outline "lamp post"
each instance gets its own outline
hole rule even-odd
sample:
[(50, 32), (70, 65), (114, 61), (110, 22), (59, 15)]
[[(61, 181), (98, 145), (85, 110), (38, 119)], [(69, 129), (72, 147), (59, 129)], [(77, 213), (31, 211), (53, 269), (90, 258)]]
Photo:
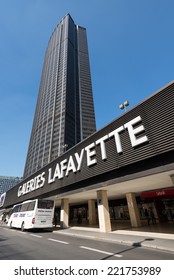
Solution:
[(124, 101), (124, 103), (120, 104), (119, 107), (122, 111), (124, 109), (126, 113), (126, 107), (129, 106), (129, 101), (125, 100), (127, 101)]
[(68, 148), (68, 144), (64, 144), (63, 147), (64, 152), (66, 152), (67, 148)]

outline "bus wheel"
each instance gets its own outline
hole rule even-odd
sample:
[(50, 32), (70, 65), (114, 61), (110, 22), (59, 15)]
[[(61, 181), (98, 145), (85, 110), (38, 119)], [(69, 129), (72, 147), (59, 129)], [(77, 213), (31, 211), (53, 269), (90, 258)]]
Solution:
[(12, 220), (10, 223), (10, 229), (12, 229)]
[(24, 226), (24, 222), (22, 222), (21, 229), (21, 231), (24, 231), (25, 227)]

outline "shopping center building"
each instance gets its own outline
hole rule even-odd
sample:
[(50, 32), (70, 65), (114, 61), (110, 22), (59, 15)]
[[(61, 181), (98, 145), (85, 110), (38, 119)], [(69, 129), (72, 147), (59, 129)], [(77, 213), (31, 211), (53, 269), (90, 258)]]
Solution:
[(56, 209), (60, 214), (60, 224), (64, 229), (73, 223), (78, 222), (79, 215), (81, 215), (81, 222), (94, 226), (98, 226), (102, 232), (110, 232), (112, 229), (112, 222), (123, 222), (126, 220), (130, 221), (132, 227), (140, 227), (145, 221), (145, 209), (151, 209), (154, 213), (157, 223), (173, 222), (174, 218), (174, 101), (174, 80), (171, 83), (156, 92), (148, 98), (81, 142), (41, 169), (27, 178), (7, 192), (3, 202), (3, 208), (8, 208), (20, 202), (31, 199), (38, 198), (51, 198), (55, 200)]

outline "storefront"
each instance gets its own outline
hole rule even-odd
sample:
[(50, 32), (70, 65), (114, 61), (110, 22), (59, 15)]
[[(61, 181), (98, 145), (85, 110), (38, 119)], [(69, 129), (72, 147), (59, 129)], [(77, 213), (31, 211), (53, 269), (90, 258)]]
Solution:
[[(154, 94), (144, 101), (122, 115), (103, 128), (92, 135), (74, 147), (65, 152), (63, 155), (41, 169), (7, 192), (2, 206), (7, 208), (19, 202), (30, 199), (37, 198), (53, 198), (56, 204), (56, 208), (60, 210), (60, 222), (63, 227), (68, 227), (73, 218), (77, 220), (80, 216), (91, 225), (98, 223), (101, 231), (111, 231), (111, 220), (130, 220), (132, 227), (140, 227), (144, 219), (144, 209), (147, 207), (153, 208), (158, 223), (164, 220), (161, 215), (164, 211), (171, 210), (170, 219), (168, 213), (166, 219), (172, 221), (173, 217), (174, 164), (174, 81), (168, 85)], [(162, 192), (166, 195), (158, 195), (154, 196), (155, 192)], [(151, 197), (147, 197), (149, 193)]]
[(169, 189), (162, 189), (154, 191), (149, 192), (145, 192), (141, 194), (141, 199), (149, 206), (150, 204), (154, 208), (156, 212), (156, 216), (158, 217), (158, 221), (161, 222), (173, 222), (174, 220), (174, 188), (172, 189), (173, 188)]

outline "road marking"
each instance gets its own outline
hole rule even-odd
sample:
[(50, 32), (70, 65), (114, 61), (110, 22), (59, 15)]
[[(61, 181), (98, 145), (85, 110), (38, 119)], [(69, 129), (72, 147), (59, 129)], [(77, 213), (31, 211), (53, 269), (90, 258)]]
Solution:
[(32, 234), (29, 235), (40, 238), (44, 237), (43, 236)]
[(96, 249), (88, 247), (82, 246), (80, 246), (80, 248), (88, 250), (97, 252), (107, 255), (118, 257), (122, 257), (122, 255), (116, 254), (109, 252)]
[(18, 232), (24, 234), (26, 234), (26, 232), (19, 231), (15, 229), (5, 228), (3, 229), (11, 232)]
[(48, 240), (53, 241), (59, 243), (65, 244), (69, 244), (69, 242), (62, 241), (50, 238), (48, 238)]
[(120, 254), (115, 254), (114, 256), (120, 258), (124, 256)]

